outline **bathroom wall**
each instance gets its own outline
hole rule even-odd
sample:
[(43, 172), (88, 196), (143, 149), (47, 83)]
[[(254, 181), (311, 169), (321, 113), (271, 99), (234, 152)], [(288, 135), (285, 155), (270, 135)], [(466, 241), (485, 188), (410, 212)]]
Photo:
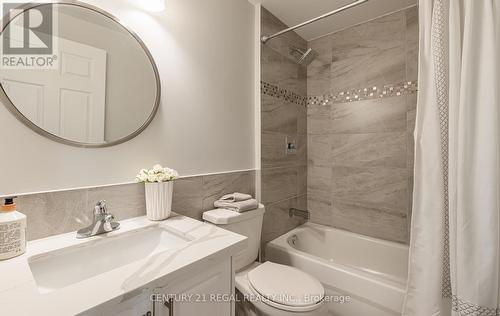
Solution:
[[(261, 134), (261, 181), (262, 201), (266, 206), (266, 212), (264, 218), (262, 242), (266, 243), (302, 223), (303, 219), (289, 218), (288, 211), (290, 207), (307, 209), (307, 113), (306, 108), (307, 70), (305, 66), (298, 65), (295, 58), (290, 55), (290, 48), (295, 47), (302, 50), (307, 50), (307, 42), (295, 33), (291, 32), (287, 34), (269, 41), (265, 44), (261, 44)], [(263, 7), (261, 13), (261, 34), (272, 34), (288, 27)], [(286, 155), (286, 140), (296, 140), (297, 150), (296, 154)]]
[[(158, 66), (162, 83), (162, 97), (159, 111), (149, 127), (141, 134), (132, 140), (114, 147), (97, 149), (87, 149), (72, 147), (54, 142), (35, 133), (25, 126), (1, 104), (0, 107), (0, 140), (3, 150), (0, 156), (1, 175), (0, 180), (0, 195), (114, 184), (132, 181), (138, 169), (151, 166), (157, 162), (176, 169), (183, 175), (194, 175), (251, 169), (255, 169), (255, 126), (255, 74), (254, 46), (255, 34), (255, 7), (246, 0), (216, 0), (210, 1), (182, 0), (149, 1), (135, 0), (119, 1), (87, 0), (90, 4), (100, 7), (116, 16), (140, 36), (150, 50)], [(4, 103), (6, 98), (0, 98), (0, 103)]]
[[(28, 227), (27, 231), (28, 239), (32, 240), (69, 232), (75, 231), (88, 225), (92, 222), (94, 205), (100, 200), (106, 200), (109, 212), (113, 214), (119, 220), (145, 215), (145, 201), (144, 184), (133, 184), (120, 185), (86, 189), (62, 191), (47, 193), (33, 194), (19, 197), (17, 201), (17, 210), (27, 215)], [(206, 175), (179, 179), (174, 182), (173, 203), (172, 207), (174, 212), (200, 220), (204, 211), (213, 209), (213, 202), (223, 195), (235, 192), (247, 192), (254, 195), (255, 171)]]
[(255, 27), (255, 8), (246, 0), (221, 0), (207, 1), (185, 0), (151, 1), (134, 0), (120, 1), (88, 0), (90, 4), (100, 7), (116, 16), (126, 25), (138, 34), (148, 47), (156, 61), (162, 82), (162, 99), (157, 115), (151, 124), (141, 135), (121, 145), (98, 149), (81, 149), (57, 143), (40, 136), (26, 127), (0, 103), (0, 140), (4, 149), (0, 159), (1, 172), (0, 183), (0, 195), (23, 193), (17, 200), (18, 210), (28, 216), (28, 240), (74, 231), (91, 223), (93, 206), (100, 200), (106, 199), (109, 211), (119, 220), (145, 215), (144, 184), (130, 183), (139, 169), (158, 163), (177, 169), (184, 177), (174, 182), (173, 211), (201, 220), (203, 211), (212, 209), (214, 201), (223, 195), (237, 191), (255, 194), (255, 132), (255, 64), (254, 55)]
[(416, 6), (311, 41), (307, 44), (319, 53), (318, 58), (307, 68), (308, 118), (308, 174), (307, 187), (308, 207), (311, 212), (311, 221), (367, 235), (404, 243), (409, 241), (409, 224), (411, 217), (411, 207), (413, 164), (413, 132), (415, 119), (418, 41), (418, 14)]

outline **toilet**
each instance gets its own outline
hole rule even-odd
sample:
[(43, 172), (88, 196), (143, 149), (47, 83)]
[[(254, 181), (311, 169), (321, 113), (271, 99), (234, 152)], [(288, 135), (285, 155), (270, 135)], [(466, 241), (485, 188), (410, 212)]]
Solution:
[(203, 220), (228, 230), (248, 237), (246, 248), (233, 257), (233, 265), (236, 272), (235, 279), (237, 297), (236, 310), (236, 316), (323, 316), (327, 314), (327, 307), (324, 301), (325, 291), (322, 285), (317, 279), (294, 267), (268, 262), (261, 263), (255, 262), (260, 247), (262, 226), (265, 209), (262, 203), (258, 209), (241, 213), (223, 209), (217, 209), (203, 212)]

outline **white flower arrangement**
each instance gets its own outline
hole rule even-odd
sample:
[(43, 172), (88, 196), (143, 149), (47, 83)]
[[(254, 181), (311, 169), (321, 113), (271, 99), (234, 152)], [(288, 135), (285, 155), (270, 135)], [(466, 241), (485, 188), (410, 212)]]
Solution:
[(172, 181), (178, 178), (180, 176), (176, 170), (164, 167), (158, 164), (156, 164), (151, 170), (145, 169), (141, 169), (136, 177), (136, 182), (155, 183), (160, 183), (165, 182)]

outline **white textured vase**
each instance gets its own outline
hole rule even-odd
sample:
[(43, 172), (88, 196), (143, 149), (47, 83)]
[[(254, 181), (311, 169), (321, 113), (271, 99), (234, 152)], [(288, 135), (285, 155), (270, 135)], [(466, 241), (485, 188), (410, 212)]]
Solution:
[(169, 217), (171, 213), (172, 200), (173, 190), (173, 180), (168, 182), (156, 183), (145, 183), (145, 191), (146, 203), (147, 219), (154, 221), (160, 221), (165, 219)]

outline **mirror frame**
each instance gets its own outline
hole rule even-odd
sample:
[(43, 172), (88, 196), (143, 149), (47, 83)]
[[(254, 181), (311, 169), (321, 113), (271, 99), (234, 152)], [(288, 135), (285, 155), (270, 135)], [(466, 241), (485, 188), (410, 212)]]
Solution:
[[(123, 138), (106, 143), (102, 143), (96, 144), (79, 142), (66, 139), (51, 133), (38, 126), (25, 116), (13, 103), (0, 82), (0, 88), (1, 92), (6, 98), (6, 108), (21, 121), (25, 125), (38, 134), (54, 141), (71, 146), (83, 148), (100, 148), (114, 146), (133, 139), (145, 130), (154, 118), (158, 110), (161, 99), (161, 83), (158, 69), (153, 57), (146, 45), (136, 33), (126, 26), (115, 16), (95, 6), (76, 0), (69, 0), (57, 1), (48, 2), (35, 4), (31, 3), (18, 7), (21, 11), (6, 22), (4, 29), (3, 22), (0, 26), (0, 36), (11, 22), (21, 14), (28, 10), (48, 4), (55, 5), (70, 5), (84, 8), (95, 12), (115, 22), (131, 35), (139, 44), (145, 53), (149, 60), (153, 69), (155, 80), (157, 87), (154, 106), (147, 120), (136, 130)], [(6, 19), (4, 15), (2, 21)]]

